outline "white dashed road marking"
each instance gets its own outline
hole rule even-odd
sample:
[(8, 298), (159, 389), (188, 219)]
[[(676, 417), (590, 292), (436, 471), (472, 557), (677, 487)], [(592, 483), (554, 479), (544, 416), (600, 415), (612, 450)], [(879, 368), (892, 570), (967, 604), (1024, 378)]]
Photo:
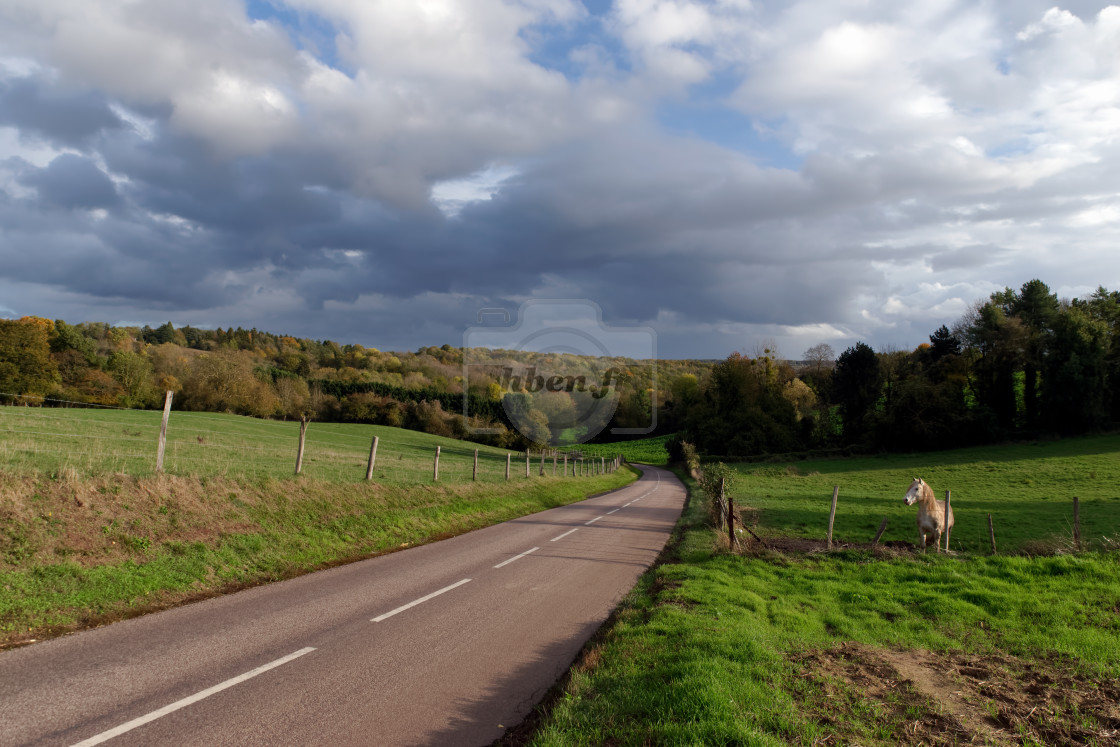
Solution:
[(372, 619), (371, 622), (380, 622), (399, 613), (425, 602), (444, 593), (471, 581), (471, 579), (464, 579), (434, 592)]
[(286, 663), (315, 650), (314, 648), (307, 647), (233, 678), (126, 723), (77, 743), (72, 747), (90, 747), (104, 742), (224, 690)]

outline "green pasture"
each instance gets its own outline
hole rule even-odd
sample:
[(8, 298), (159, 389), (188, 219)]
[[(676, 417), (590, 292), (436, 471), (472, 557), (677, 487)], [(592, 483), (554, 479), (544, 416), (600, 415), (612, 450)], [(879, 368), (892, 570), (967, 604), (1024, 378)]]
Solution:
[[(738, 745), (899, 744), (1115, 744), (1111, 693), (1120, 692), (1120, 615), (1120, 553), (1106, 552), (1041, 556), (916, 555), (883, 557), (866, 550), (803, 554), (728, 555), (718, 533), (705, 525), (707, 504), (695, 486), (670, 561), (648, 572), (541, 717), (528, 741), (534, 745), (734, 744)], [(871, 647), (871, 656), (897, 656), (900, 652), (961, 657), (971, 666), (1037, 687), (1036, 708), (1016, 710), (980, 678), (968, 697), (980, 720), (1002, 730), (996, 743), (949, 727), (956, 715), (949, 704), (934, 702), (899, 675), (889, 694), (874, 697), (857, 681), (845, 681), (812, 665), (815, 658), (849, 642)], [(1108, 454), (1114, 440), (1088, 440), (1045, 447), (1009, 447), (1001, 461), (994, 450), (973, 462), (964, 454), (947, 454), (939, 466), (946, 471), (977, 463), (1012, 464), (1039, 453), (1087, 465)], [(872, 475), (884, 475), (883, 500), (902, 501), (893, 470), (912, 470), (915, 463), (905, 461), (877, 471), (862, 460), (832, 467), (828, 474), (874, 498)], [(762, 487), (773, 494), (762, 510), (788, 499), (811, 504), (798, 487), (781, 494), (776, 487), (807, 478), (749, 476), (743, 482), (753, 491)], [(781, 513), (764, 525), (774, 532), (799, 525)], [(944, 676), (960, 678), (955, 669), (945, 668)], [(853, 521), (848, 531), (866, 527)]]
[(675, 436), (667, 435), (619, 442), (583, 444), (573, 449), (589, 455), (611, 458), (621, 453), (628, 462), (658, 465), (666, 465), (669, 457), (666, 447), (666, 443)]
[[(19, 474), (48, 474), (70, 471), (82, 476), (122, 473), (137, 476), (154, 475), (162, 411), (78, 408), (0, 407), (0, 469)], [(474, 448), (479, 449), (479, 481), (505, 481), (506, 450), (387, 426), (311, 422), (308, 427), (301, 475), (319, 480), (342, 483), (364, 480), (372, 438), (379, 437), (374, 480), (397, 484), (427, 483), (432, 481), (435, 447), (440, 446), (440, 480), (453, 481), (471, 480)], [(236, 415), (174, 411), (170, 413), (163, 470), (169, 474), (201, 477), (222, 476), (261, 479), (286, 477), (294, 473), (300, 423), (266, 420)], [(525, 476), (525, 453), (512, 452), (511, 476)], [(540, 458), (533, 457), (533, 475), (539, 474)], [(546, 465), (546, 474), (551, 475), (551, 458)]]
[(833, 538), (842, 542), (870, 542), (884, 517), (890, 522), (882, 540), (917, 541), (916, 525), (917, 507), (905, 507), (902, 499), (913, 477), (922, 477), (942, 500), (949, 490), (956, 523), (951, 539), (954, 551), (989, 552), (987, 514), (992, 514), (999, 551), (1051, 551), (1071, 546), (1073, 519), (1072, 498), (1079, 497), (1082, 539), (1087, 547), (1101, 548), (1120, 537), (1120, 436), (1113, 435), (918, 454), (765, 464), (734, 464), (737, 477), (731, 493), (739, 507), (747, 508), (747, 520), (757, 522), (760, 534), (824, 538), (834, 485), (840, 488)]

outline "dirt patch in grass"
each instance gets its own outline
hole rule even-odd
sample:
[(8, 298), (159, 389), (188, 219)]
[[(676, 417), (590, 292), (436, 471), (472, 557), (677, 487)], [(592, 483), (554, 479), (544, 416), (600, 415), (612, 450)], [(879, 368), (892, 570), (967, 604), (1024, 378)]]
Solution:
[(1120, 745), (1120, 678), (1094, 679), (1077, 675), (1061, 661), (1031, 662), (1000, 654), (986, 655), (890, 650), (849, 642), (826, 649), (793, 654), (792, 663), (805, 676), (799, 681), (808, 715), (825, 727), (826, 736), (814, 744), (883, 743), (942, 745), (984, 744), (1003, 745)]

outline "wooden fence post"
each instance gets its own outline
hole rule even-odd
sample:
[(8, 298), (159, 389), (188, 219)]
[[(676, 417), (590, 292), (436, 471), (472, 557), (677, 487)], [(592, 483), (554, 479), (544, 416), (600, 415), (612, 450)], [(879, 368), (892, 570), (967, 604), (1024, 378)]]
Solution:
[(568, 457), (567, 453), (564, 454), (563, 469), (563, 477), (567, 478), (568, 466)]
[(554, 449), (552, 456), (552, 476), (555, 477), (557, 472), (558, 455)]
[(996, 542), (992, 517), (990, 513), (987, 516), (989, 532), (991, 551), (993, 555), (997, 554)]
[(542, 448), (540, 455), (539, 476), (545, 476), (545, 460), (546, 456), (545, 454), (545, 450)]
[(433, 472), (433, 481), (438, 481), (439, 475), (439, 463), (441, 447), (437, 445), (435, 453)]
[(157, 474), (163, 472), (163, 465), (166, 443), (166, 434), (170, 410), (173, 397), (173, 392), (167, 389), (166, 393), (158, 444), (156, 469)]
[(530, 475), (530, 450), (527, 448), (525, 456), (525, 476), (527, 479)]
[(379, 436), (374, 436), (371, 443), (371, 447), (367, 465), (366, 476), (365, 480), (371, 480), (373, 476), (373, 471), (375, 466), (376, 454), (379, 441)]
[(472, 481), (477, 481), (478, 469), (478, 449), (474, 449), (474, 456), (472, 476)]
[(1073, 527), (1075, 548), (1079, 551), (1082, 549), (1081, 540), (1079, 503), (1079, 499), (1075, 496), (1073, 499), (1073, 504), (1074, 522)]
[(888, 519), (884, 518), (882, 521), (878, 530), (874, 537), (872, 545), (877, 546), (888, 524)]
[(943, 520), (943, 528), (945, 536), (945, 551), (949, 553), (949, 547), (950, 531), (949, 522), (951, 491), (947, 490), (945, 496), (945, 508)]
[(834, 522), (837, 505), (839, 486), (835, 485), (832, 497), (830, 513), (829, 517), (827, 539), (827, 549), (831, 550), (833, 543), (833, 532)]
[(299, 440), (295, 470), (296, 475), (301, 473), (305, 442), (305, 436), (309, 420), (306, 415), (301, 415)]
[(733, 498), (725, 494), (725, 480), (721, 477), (720, 490), (721, 496), (725, 497), (727, 509), (728, 537), (729, 541), (729, 551), (735, 546), (734, 522), (735, 524)]
[(507, 452), (507, 457), (505, 471), (505, 479), (508, 481), (510, 478), (511, 458), (511, 454)]

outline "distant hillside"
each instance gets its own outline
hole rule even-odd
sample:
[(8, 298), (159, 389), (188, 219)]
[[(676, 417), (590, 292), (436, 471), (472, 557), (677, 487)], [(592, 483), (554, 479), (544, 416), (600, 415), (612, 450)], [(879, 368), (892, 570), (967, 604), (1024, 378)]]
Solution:
[[(238, 328), (206, 330), (188, 326), (116, 327), (100, 322), (73, 324), (33, 316), (15, 320), (0, 320), (0, 402), (55, 405), (73, 403), (141, 409), (162, 407), (165, 391), (174, 391), (174, 409), (234, 413), (258, 417), (375, 423), (464, 439), (479, 427), (493, 432), (471, 438), (497, 446), (523, 448), (531, 442), (511, 427), (503, 399), (533, 387), (522, 380), (526, 371), (555, 371), (596, 382), (608, 369), (614, 372), (611, 385), (619, 398), (611, 426), (635, 427), (652, 422), (655, 411), (659, 433), (674, 427), (671, 391), (680, 382), (690, 390), (702, 384), (714, 364), (706, 361), (659, 361), (655, 364), (628, 359), (423, 346), (414, 352), (384, 352), (374, 348)], [(578, 393), (548, 392), (549, 407)], [(469, 380), (464, 379), (464, 354), (470, 366)], [(549, 433), (538, 434), (537, 442), (548, 441)], [(464, 416), (464, 389), (468, 406)]]

